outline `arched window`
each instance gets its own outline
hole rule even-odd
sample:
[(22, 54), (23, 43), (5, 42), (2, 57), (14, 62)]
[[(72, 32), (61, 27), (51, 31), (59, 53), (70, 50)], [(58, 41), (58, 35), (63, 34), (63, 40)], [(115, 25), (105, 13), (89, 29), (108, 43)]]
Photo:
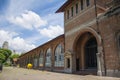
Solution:
[(49, 48), (46, 53), (46, 61), (45, 66), (47, 67), (51, 67), (51, 56), (52, 52), (51, 54), (51, 49)]
[(37, 55), (35, 55), (34, 58), (34, 67), (37, 67), (38, 66), (37, 62), (38, 58), (37, 60)]
[(39, 61), (39, 66), (43, 66), (43, 59), (44, 55), (43, 51), (40, 52)]
[(55, 67), (64, 67), (64, 50), (61, 44), (60, 44), (56, 47), (55, 52)]

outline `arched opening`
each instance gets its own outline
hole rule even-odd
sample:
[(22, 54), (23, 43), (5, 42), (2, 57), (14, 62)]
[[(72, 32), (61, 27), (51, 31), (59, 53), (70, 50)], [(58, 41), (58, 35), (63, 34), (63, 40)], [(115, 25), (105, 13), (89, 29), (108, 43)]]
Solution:
[(97, 43), (95, 38), (91, 38), (86, 42), (85, 46), (84, 50), (85, 48), (85, 69), (96, 69), (97, 67), (97, 59), (96, 55), (97, 51)]
[(48, 49), (47, 50), (46, 55), (46, 59), (45, 66), (47, 67), (51, 67), (51, 57), (52, 53), (50, 48)]
[(77, 72), (81, 72), (82, 75), (82, 73), (85, 74), (97, 74), (97, 55), (96, 55), (98, 52), (97, 48), (98, 46), (96, 38), (92, 33), (88, 32), (87, 32), (83, 34), (78, 38), (78, 39), (76, 43), (75, 49), (76, 55), (76, 70)]
[(43, 58), (44, 56), (43, 51), (41, 51), (39, 57), (39, 66), (42, 67), (43, 67)]
[(64, 50), (61, 44), (60, 44), (56, 47), (55, 52), (55, 58), (54, 56), (55, 60), (54, 58), (55, 62), (54, 66), (57, 67), (64, 67)]
[(34, 68), (37, 68), (38, 64), (37, 54), (36, 56), (35, 54), (34, 59), (34, 65), (33, 63)]

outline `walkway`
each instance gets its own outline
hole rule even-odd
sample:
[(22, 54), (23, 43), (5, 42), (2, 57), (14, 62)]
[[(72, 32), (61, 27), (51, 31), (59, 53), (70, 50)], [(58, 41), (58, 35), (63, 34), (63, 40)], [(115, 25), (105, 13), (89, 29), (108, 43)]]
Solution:
[(105, 77), (101, 77), (89, 75), (83, 76), (79, 75), (67, 74), (59, 73), (51, 72), (43, 71), (35, 70), (31, 70), (20, 68), (7, 67), (6, 66), (1, 74), (0, 72), (0, 80), (120, 80), (120, 78)]

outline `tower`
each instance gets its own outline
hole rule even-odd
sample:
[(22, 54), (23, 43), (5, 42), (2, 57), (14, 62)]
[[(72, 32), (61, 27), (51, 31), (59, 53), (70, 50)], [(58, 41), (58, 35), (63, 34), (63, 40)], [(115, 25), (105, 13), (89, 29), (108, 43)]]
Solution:
[(5, 41), (2, 46), (3, 49), (8, 49), (8, 43), (9, 42)]

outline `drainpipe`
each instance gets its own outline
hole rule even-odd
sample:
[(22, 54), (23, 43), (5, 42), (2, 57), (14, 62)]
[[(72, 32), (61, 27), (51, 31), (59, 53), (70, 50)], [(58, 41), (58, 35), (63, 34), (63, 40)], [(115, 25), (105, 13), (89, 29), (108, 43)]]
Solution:
[[(96, 0), (94, 0), (95, 10), (96, 22), (97, 28), (97, 32), (100, 36), (101, 34), (99, 28), (99, 20), (98, 22), (99, 19), (97, 15), (97, 9)], [(106, 77), (106, 62), (105, 57), (104, 46), (103, 48), (103, 53), (104, 65), (104, 69), (105, 73), (104, 71)], [(101, 43), (102, 45), (103, 47), (103, 38)], [(103, 76), (103, 73), (99, 74), (102, 76)], [(102, 37), (102, 36), (101, 35), (101, 37)], [(102, 68), (102, 67), (101, 66), (101, 68)], [(102, 73), (102, 70), (101, 71)]]

